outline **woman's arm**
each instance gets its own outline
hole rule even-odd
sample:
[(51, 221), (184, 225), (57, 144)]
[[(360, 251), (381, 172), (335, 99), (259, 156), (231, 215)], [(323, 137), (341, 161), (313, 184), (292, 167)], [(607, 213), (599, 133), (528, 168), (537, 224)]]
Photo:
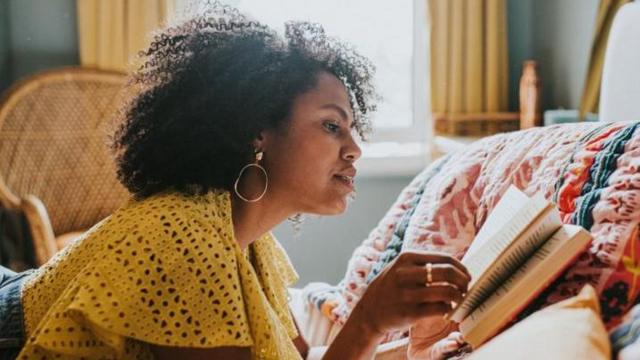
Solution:
[(371, 359), (375, 353), (377, 346), (384, 335), (374, 329), (360, 311), (356, 307), (346, 323), (329, 347), (322, 360), (345, 359)]
[[(324, 360), (343, 359), (370, 359), (374, 356), (378, 344), (388, 332), (406, 329), (418, 320), (430, 317), (441, 317), (450, 310), (451, 301), (459, 302), (467, 289), (470, 278), (468, 271), (459, 261), (445, 254), (408, 252), (402, 254), (382, 272), (376, 278), (369, 286), (349, 317), (343, 328), (325, 353)], [(431, 277), (429, 278), (426, 263), (431, 263)]]
[[(417, 320), (432, 316), (441, 316), (450, 310), (450, 301), (459, 302), (466, 291), (470, 277), (464, 266), (454, 259), (447, 255), (432, 253), (415, 253), (407, 252), (402, 254), (382, 272), (376, 277), (356, 306), (342, 329), (325, 353), (323, 360), (335, 360), (370, 359), (374, 356), (378, 344), (389, 331), (406, 329)], [(240, 347), (222, 347), (210, 349), (179, 348), (151, 345), (151, 349), (156, 359), (176, 359), (185, 360), (209, 358), (216, 359), (251, 359), (250, 348)], [(299, 351), (304, 358), (308, 346), (300, 336), (296, 340)], [(432, 263), (432, 283), (426, 286), (427, 278), (426, 263)]]

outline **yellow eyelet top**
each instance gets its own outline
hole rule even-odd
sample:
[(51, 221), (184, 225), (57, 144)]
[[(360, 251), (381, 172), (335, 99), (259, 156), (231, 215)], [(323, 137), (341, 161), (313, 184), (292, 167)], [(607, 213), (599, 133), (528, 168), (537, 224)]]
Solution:
[(208, 348), (224, 346), (251, 347), (253, 359), (301, 359), (291, 340), (298, 335), (287, 305), (287, 287), (298, 279), (286, 254), (271, 234), (266, 234), (249, 246), (253, 261), (234, 239), (229, 192), (214, 191), (202, 196), (188, 196), (173, 192), (156, 195), (141, 201), (132, 201), (98, 224), (40, 268), (24, 285), (22, 294), (27, 340), (19, 359), (82, 358), (142, 359), (153, 358), (147, 343), (179, 347)]

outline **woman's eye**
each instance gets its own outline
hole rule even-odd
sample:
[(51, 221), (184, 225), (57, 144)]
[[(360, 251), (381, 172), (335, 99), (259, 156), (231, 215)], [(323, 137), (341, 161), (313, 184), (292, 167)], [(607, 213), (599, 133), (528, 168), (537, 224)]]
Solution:
[(334, 133), (338, 132), (339, 128), (339, 125), (335, 124), (337, 123), (329, 122), (325, 122), (324, 127), (330, 132)]

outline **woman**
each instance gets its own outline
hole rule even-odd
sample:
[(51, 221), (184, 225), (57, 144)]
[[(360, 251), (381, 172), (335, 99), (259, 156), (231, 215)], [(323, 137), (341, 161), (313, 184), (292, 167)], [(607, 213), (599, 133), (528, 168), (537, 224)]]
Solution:
[[(22, 282), (22, 299), (26, 341), (19, 358), (52, 358), (56, 357), (194, 359), (300, 359), (307, 351), (288, 309), (286, 288), (297, 279), (285, 253), (269, 232), (287, 218), (302, 213), (329, 215), (342, 213), (354, 188), (355, 162), (362, 154), (353, 137), (355, 131), (362, 137), (369, 129), (368, 115), (375, 109), (371, 64), (348, 47), (326, 37), (320, 27), (304, 23), (288, 24), (285, 39), (227, 7), (216, 7), (214, 17), (199, 17), (157, 35), (132, 82), (138, 93), (124, 108), (113, 141), (119, 178), (134, 198)], [(376, 278), (325, 355), (325, 359), (351, 359), (371, 357), (385, 332), (409, 326), (415, 320), (429, 316), (443, 316), (452, 301), (460, 301), (470, 277), (460, 262), (441, 254), (405, 253)]]

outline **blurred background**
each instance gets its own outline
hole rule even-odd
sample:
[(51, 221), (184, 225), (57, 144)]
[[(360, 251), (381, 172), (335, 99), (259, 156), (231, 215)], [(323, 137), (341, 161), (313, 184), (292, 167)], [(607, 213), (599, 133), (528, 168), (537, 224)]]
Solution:
[[(530, 126), (597, 118), (598, 68), (610, 21), (617, 8), (627, 1), (581, 0), (409, 0), (397, 1), (369, 0), (337, 1), (251, 0), (228, 0), (229, 4), (278, 29), (286, 19), (312, 20), (323, 24), (328, 33), (351, 42), (378, 66), (378, 85), (385, 101), (375, 119), (376, 132), (365, 150), (356, 184), (357, 198), (344, 215), (333, 217), (307, 217), (298, 231), (286, 222), (274, 232), (288, 252), (301, 277), (300, 285), (313, 281), (336, 283), (344, 274), (351, 253), (376, 225), (401, 191), (433, 158), (483, 136)], [(194, 1), (144, 0), (0, 0), (0, 91), (8, 91), (18, 81), (41, 71), (71, 66), (82, 66), (126, 73), (135, 63), (135, 54), (149, 42), (149, 31), (168, 22), (179, 21), (179, 15), (198, 8)], [(523, 63), (532, 59), (533, 80), (523, 83)], [(523, 101), (523, 91), (531, 91)]]

